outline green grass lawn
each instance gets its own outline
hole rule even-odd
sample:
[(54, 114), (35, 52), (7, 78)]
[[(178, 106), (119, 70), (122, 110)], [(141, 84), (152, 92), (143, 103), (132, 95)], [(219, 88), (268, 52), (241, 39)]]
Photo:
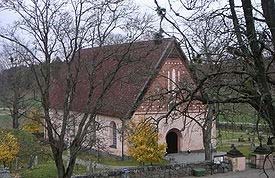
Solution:
[[(100, 163), (107, 165), (116, 166), (141, 166), (139, 165), (141, 164), (136, 161), (132, 159), (122, 160), (124, 161), (120, 160), (114, 160), (107, 158), (103, 158)], [(168, 163), (167, 160), (163, 160), (159, 163), (154, 163), (153, 165), (164, 165)], [(146, 165), (150, 165), (152, 164), (144, 164)]]
[(138, 166), (139, 164), (139, 163), (132, 159), (127, 159), (123, 161), (121, 160), (110, 157), (104, 156), (105, 157), (101, 156), (97, 157), (96, 155), (84, 152), (80, 152), (82, 153), (79, 153), (78, 158), (84, 160), (97, 162), (101, 164), (115, 166)]
[[(130, 158), (123, 160), (117, 159), (112, 157), (104, 156), (100, 156), (98, 159), (96, 155), (89, 153), (83, 152), (79, 154), (78, 157), (80, 159), (92, 161), (98, 162), (98, 163), (111, 166), (140, 166), (140, 163), (136, 161), (135, 160)], [(162, 160), (160, 163), (152, 164), (155, 165), (164, 165), (168, 163), (166, 160)]]
[(255, 139), (253, 140), (258, 140), (257, 135), (253, 133), (245, 132), (226, 130), (221, 130), (223, 131), (218, 131), (217, 134), (218, 139), (222, 141), (231, 140), (238, 140), (240, 138), (244, 140), (245, 142), (249, 140), (249, 139), (251, 140)]
[(23, 178), (56, 178), (57, 174), (57, 172), (53, 161), (48, 161), (48, 162), (41, 164), (36, 167), (32, 169), (24, 169), (19, 172), (22, 177)]
[(236, 104), (228, 104), (220, 105), (220, 111), (217, 120), (219, 122), (224, 122), (241, 123), (255, 123), (255, 122), (257, 119), (256, 113), (254, 109), (250, 106), (245, 104), (238, 104), (234, 103)]
[(3, 114), (0, 110), (0, 128), (7, 129), (8, 127), (8, 129), (12, 128), (12, 119), (10, 115), (6, 114)]
[[(250, 145), (236, 145), (236, 148), (242, 153), (243, 153), (246, 158), (249, 158), (250, 156), (251, 151), (250, 149)], [(217, 146), (217, 151), (222, 152), (229, 152), (227, 151), (231, 150), (231, 145), (221, 145)]]
[[(5, 129), (12, 129), (12, 117), (5, 111), (6, 112), (0, 111), (0, 128)], [(25, 117), (21, 117), (20, 119), (19, 117), (19, 122), (21, 128), (23, 124), (26, 120), (26, 118)]]
[[(242, 131), (244, 132), (238, 131), (226, 130), (222, 130), (217, 132), (217, 139), (218, 143), (226, 143), (235, 142), (240, 143), (238, 142), (245, 143), (249, 144), (253, 142), (255, 144), (259, 144), (259, 140), (258, 136), (256, 132), (254, 133), (248, 132)], [(262, 138), (262, 142), (264, 145), (267, 141), (267, 135), (263, 134), (260, 134), (261, 140)]]
[[(55, 166), (54, 161), (47, 161), (49, 162), (42, 163), (35, 167), (31, 169), (23, 169), (19, 171), (19, 173), (22, 177), (23, 178), (56, 178), (57, 176), (57, 171)], [(75, 165), (73, 174), (76, 175), (78, 175), (86, 173), (86, 167), (79, 165)]]
[(7, 114), (0, 114), (0, 120), (1, 120), (5, 121), (3, 122), (11, 120), (11, 116)]
[[(10, 111), (6, 108), (7, 109), (0, 108), (0, 128), (7, 129), (12, 129), (12, 118), (10, 114)], [(22, 126), (28, 119), (23, 116), (19, 118), (20, 129)]]
[[(226, 131), (222, 130), (217, 133), (217, 151), (225, 152), (229, 152), (227, 151), (231, 150), (231, 145), (234, 144), (238, 150), (242, 152), (247, 158), (249, 157), (251, 152), (252, 152), (251, 147), (251, 143), (254, 143), (256, 147), (257, 146), (259, 145), (259, 140), (257, 135), (252, 133), (236, 131)], [(262, 138), (262, 142), (264, 145), (267, 141), (267, 136), (263, 135), (260, 135), (264, 137)]]

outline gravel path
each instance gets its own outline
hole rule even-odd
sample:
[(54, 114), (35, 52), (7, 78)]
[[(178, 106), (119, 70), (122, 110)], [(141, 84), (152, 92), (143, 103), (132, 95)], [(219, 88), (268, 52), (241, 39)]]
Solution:
[[(240, 172), (235, 172), (221, 173), (213, 175), (205, 176), (202, 177), (204, 178), (267, 178), (267, 177), (263, 172), (263, 170), (257, 169), (248, 168), (244, 171)], [(267, 170), (267, 171), (269, 178), (275, 178), (275, 170)], [(194, 176), (190, 176), (188, 177), (183, 177), (186, 178), (195, 178)]]

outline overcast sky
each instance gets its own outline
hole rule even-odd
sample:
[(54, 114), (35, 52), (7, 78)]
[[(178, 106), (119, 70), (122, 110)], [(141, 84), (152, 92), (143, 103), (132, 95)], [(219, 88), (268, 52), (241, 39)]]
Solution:
[[(136, 2), (136, 4), (140, 6), (140, 10), (147, 13), (156, 14), (155, 10), (156, 8), (156, 4), (155, 6), (154, 0), (132, 0)], [(4, 26), (6, 24), (11, 22), (16, 18), (14, 14), (6, 12), (1, 12), (0, 10), (0, 26)], [(176, 10), (178, 10), (185, 15), (190, 13), (190, 11), (184, 10), (184, 8), (180, 6), (182, 5), (176, 4), (177, 0), (173, 0), (175, 1), (172, 1)], [(168, 11), (169, 7), (167, 1), (168, 0), (158, 0), (158, 2), (161, 6), (166, 8)], [(218, 0), (220, 1), (216, 1), (216, 4), (213, 6), (223, 6), (228, 3), (228, 0)], [(240, 0), (236, 0), (236, 5), (240, 5)], [(254, 2), (260, 0), (251, 0)]]
[[(133, 0), (136, 1), (136, 4), (139, 5), (141, 10), (145, 12), (154, 13), (156, 12), (154, 11), (156, 7), (154, 3), (154, 0)], [(14, 14), (6, 12), (1, 12), (0, 10), (0, 26), (2, 26), (11, 22), (15, 19), (16, 19), (16, 16)], [(167, 0), (163, 1), (165, 0), (161, 0), (160, 1), (164, 2)]]

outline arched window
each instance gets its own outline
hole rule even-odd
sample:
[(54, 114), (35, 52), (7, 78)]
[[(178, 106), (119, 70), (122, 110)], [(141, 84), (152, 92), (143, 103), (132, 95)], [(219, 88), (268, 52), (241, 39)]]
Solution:
[(110, 147), (115, 148), (117, 148), (117, 127), (115, 122), (113, 121), (111, 122), (110, 123), (110, 137), (111, 143)]

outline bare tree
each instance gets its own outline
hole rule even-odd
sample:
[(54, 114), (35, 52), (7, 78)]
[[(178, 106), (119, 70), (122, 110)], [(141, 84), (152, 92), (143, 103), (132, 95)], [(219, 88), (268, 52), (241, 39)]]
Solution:
[[(187, 47), (186, 51), (191, 59), (189, 65), (192, 77), (185, 79), (180, 84), (176, 84), (175, 90), (166, 92), (173, 93), (181, 97), (175, 99), (175, 102), (168, 113), (169, 115), (175, 111), (181, 113), (183, 119), (187, 118), (198, 125), (201, 128), (203, 136), (203, 142), (205, 154), (205, 160), (211, 160), (212, 142), (214, 135), (212, 129), (218, 110), (216, 104), (209, 102), (216, 92), (214, 85), (220, 80), (214, 74), (221, 71), (224, 64), (224, 59), (228, 56), (226, 52), (227, 47), (230, 42), (230, 34), (226, 33), (227, 38), (220, 38), (226, 29), (222, 18), (215, 18), (209, 19), (209, 14), (199, 14), (201, 15), (193, 19), (189, 18), (182, 22), (182, 28), (184, 28), (184, 33), (173, 32), (173, 35), (178, 34), (175, 38), (184, 44), (183, 47)], [(199, 112), (196, 118), (187, 113), (190, 112), (193, 103), (199, 103), (204, 105), (204, 109), (201, 108), (200, 114)], [(162, 18), (165, 18), (165, 10), (161, 10)], [(176, 26), (179, 24), (172, 24), (179, 30), (181, 26)], [(191, 123), (184, 121), (186, 127)], [(210, 80), (208, 75), (213, 75)], [(170, 34), (164, 31), (162, 31), (168, 35)], [(184, 35), (182, 40), (181, 35)], [(203, 7), (197, 7), (200, 9)]]
[[(275, 5), (273, 0), (261, 1), (261, 8), (258, 4), (254, 4), (249, 0), (242, 0), (242, 6), (235, 6), (234, 0), (229, 0), (227, 5), (226, 2), (223, 7), (213, 6), (211, 1), (194, 1), (190, 0), (174, 2), (167, 0), (169, 5), (167, 9), (160, 6), (157, 0), (156, 1), (157, 11), (161, 18), (161, 23), (169, 23), (175, 30), (178, 34), (187, 50), (191, 61), (196, 60), (202, 61), (203, 68), (209, 67), (209, 58), (213, 66), (202, 72), (197, 83), (204, 96), (205, 96), (205, 90), (209, 97), (202, 98), (195, 94), (192, 99), (198, 99), (208, 104), (215, 103), (246, 103), (252, 106), (258, 112), (260, 116), (269, 126), (270, 132), (274, 135), (275, 120), (274, 119), (274, 107), (272, 94), (274, 86), (273, 74), (274, 66), (274, 17)], [(220, 43), (217, 47), (225, 52), (223, 58), (218, 58), (213, 55), (202, 54), (201, 52), (205, 46), (196, 47), (188, 37), (187, 33), (190, 28), (183, 24), (190, 23), (194, 23), (196, 20), (201, 19), (201, 23), (209, 23), (218, 17), (221, 21), (216, 25), (224, 25), (224, 30), (218, 34), (220, 39), (229, 41), (225, 43)], [(175, 8), (180, 6), (186, 10), (190, 11), (190, 13), (186, 13)], [(194, 71), (202, 71), (197, 66)], [(207, 18), (200, 19), (207, 14)], [(216, 59), (221, 59), (219, 60), (215, 63)]]
[[(171, 109), (169, 115), (175, 111), (181, 111), (177, 108), (185, 102), (196, 100), (203, 102), (210, 108), (215, 106), (215, 103), (241, 103), (251, 105), (259, 114), (262, 119), (269, 124), (270, 132), (274, 135), (274, 126), (272, 98), (273, 88), (273, 74), (274, 48), (272, 32), (272, 26), (270, 13), (274, 10), (274, 3), (270, 2), (262, 2), (262, 8), (266, 8), (266, 4), (270, 3), (269, 8), (260, 10), (249, 1), (242, 1), (243, 7), (236, 7), (243, 11), (236, 13), (235, 8), (234, 1), (229, 1), (229, 4), (221, 8), (211, 8), (211, 1), (182, 1), (174, 2), (167, 0), (168, 8), (161, 7), (156, 0), (157, 11), (161, 18), (160, 32), (170, 36), (169, 29), (163, 29), (164, 24), (171, 24), (173, 31), (172, 35), (178, 37), (190, 58), (190, 65), (193, 70), (194, 78), (198, 85), (189, 93), (193, 93), (190, 98), (185, 98), (175, 104)], [(210, 135), (212, 126), (213, 116), (212, 108), (209, 110), (209, 114), (202, 123), (194, 118), (192, 120), (202, 127), (205, 152), (205, 160), (211, 159), (210, 144)], [(186, 92), (186, 87), (178, 87), (178, 93)], [(177, 10), (179, 6), (192, 13), (187, 13)], [(247, 9), (253, 9), (257, 14), (255, 15)], [(195, 94), (198, 90), (201, 94)], [(265, 76), (260, 79), (257, 77), (261, 76)], [(218, 109), (214, 109), (216, 113)], [(182, 112), (183, 116), (186, 113)], [(261, 12), (268, 11), (264, 13)]]
[(5, 107), (9, 108), (12, 119), (12, 128), (17, 129), (19, 128), (19, 121), (21, 117), (25, 115), (29, 108), (33, 106), (33, 102), (30, 101), (33, 100), (33, 96), (32, 89), (36, 87), (33, 85), (33, 81), (32, 79), (30, 70), (28, 70), (26, 66), (23, 65), (24, 61), (23, 62), (24, 54), (20, 52), (19, 48), (12, 48), (15, 46), (3, 46), (2, 57), (6, 59), (2, 64), (4, 67), (6, 69), (2, 71), (1, 76), (1, 86), (0, 91), (1, 101)]
[[(133, 4), (128, 1), (109, 1), (101, 0), (97, 1), (83, 0), (71, 0), (57, 1), (53, 0), (13, 1), (6, 0), (1, 3), (1, 9), (11, 11), (17, 14), (21, 18), (15, 23), (13, 28), (6, 29), (2, 29), (0, 37), (11, 42), (15, 43), (23, 48), (28, 55), (24, 60), (31, 68), (40, 92), (42, 106), (44, 111), (44, 117), (47, 135), (53, 155), (59, 178), (66, 178), (72, 176), (77, 154), (86, 140), (87, 135), (91, 132), (98, 130), (96, 119), (97, 112), (104, 104), (102, 99), (114, 82), (117, 74), (121, 67), (128, 63), (125, 57), (128, 50), (126, 50), (119, 60), (113, 62), (113, 66), (112, 70), (106, 69), (106, 73), (97, 74), (104, 62), (114, 60), (111, 56), (115, 54), (115, 50), (107, 54), (98, 54), (90, 57), (94, 62), (82, 60), (85, 51), (84, 47), (100, 47), (110, 42), (111, 37), (118, 31), (125, 29), (131, 32), (131, 36), (124, 36), (129, 41), (133, 41), (139, 37), (150, 23), (150, 19), (137, 13), (136, 8)], [(71, 112), (74, 102), (80, 94), (78, 88), (83, 80), (87, 81), (87, 99), (80, 111), (76, 115)], [(63, 152), (67, 149), (66, 140), (71, 134), (71, 125), (77, 124), (77, 128), (71, 138), (69, 146), (70, 155), (67, 166), (62, 158)], [(62, 90), (62, 97), (54, 108), (52, 104), (55, 95), (51, 91), (53, 87), (58, 87), (57, 81), (62, 83), (60, 90)], [(60, 69), (56, 71), (56, 75), (52, 74), (57, 58), (61, 59)], [(136, 21), (140, 24), (134, 28), (128, 27)], [(97, 97), (94, 97), (94, 92), (98, 90)], [(58, 115), (57, 109), (63, 113)]]
[(219, 111), (219, 109), (216, 104), (208, 102), (212, 99), (216, 91), (211, 87), (215, 86), (217, 78), (208, 81), (204, 81), (206, 76), (211, 73), (220, 72), (222, 66), (224, 62), (224, 60), (227, 56), (225, 52), (227, 47), (230, 42), (230, 33), (225, 37), (221, 37), (224, 32), (225, 27), (221, 18), (216, 18), (208, 19), (208, 15), (202, 15), (196, 19), (186, 23), (189, 29), (190, 42), (197, 51), (196, 57), (193, 58), (190, 65), (195, 83), (198, 84), (197, 88), (200, 94), (197, 94), (193, 97), (189, 98), (189, 100), (196, 100), (200, 101), (204, 104), (206, 108), (206, 112), (203, 121), (199, 121), (195, 118), (191, 119), (201, 127), (203, 135), (203, 140), (205, 155), (205, 160), (211, 160), (212, 151), (212, 140), (214, 136), (212, 129), (215, 124), (216, 117)]

